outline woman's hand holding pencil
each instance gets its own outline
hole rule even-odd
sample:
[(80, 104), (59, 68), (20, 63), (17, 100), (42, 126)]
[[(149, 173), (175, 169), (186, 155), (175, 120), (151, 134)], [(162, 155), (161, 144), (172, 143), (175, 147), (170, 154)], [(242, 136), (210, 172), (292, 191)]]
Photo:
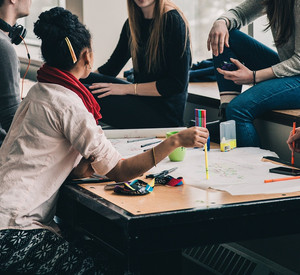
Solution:
[[(295, 127), (295, 131), (292, 130), (290, 133), (289, 137), (287, 141), (288, 146), (291, 151), (296, 151), (294, 152), (300, 153), (300, 127), (296, 128)], [(293, 144), (294, 142), (294, 146), (293, 148)], [(293, 133), (294, 131), (294, 135)]]
[[(291, 164), (293, 167), (294, 163), (294, 152), (300, 152), (299, 144), (300, 142), (300, 127), (296, 128), (296, 122), (293, 122), (293, 128), (291, 132), (287, 141), (288, 146), (292, 153), (291, 154)], [(264, 180), (265, 183), (268, 183), (282, 181), (291, 180), (300, 179), (300, 176), (290, 176), (292, 177), (287, 177), (272, 179)]]

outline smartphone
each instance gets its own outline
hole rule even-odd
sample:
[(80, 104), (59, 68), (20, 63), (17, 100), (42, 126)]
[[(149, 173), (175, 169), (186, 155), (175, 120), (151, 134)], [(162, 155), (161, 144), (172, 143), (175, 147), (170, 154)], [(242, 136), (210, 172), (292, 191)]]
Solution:
[(300, 175), (300, 170), (298, 169), (286, 167), (275, 167), (277, 168), (273, 168), (269, 169), (269, 172), (274, 173), (282, 174), (287, 175), (296, 176)]
[(228, 71), (234, 71), (238, 69), (238, 67), (233, 63), (224, 61), (224, 63), (223, 61), (220, 67), (220, 69)]

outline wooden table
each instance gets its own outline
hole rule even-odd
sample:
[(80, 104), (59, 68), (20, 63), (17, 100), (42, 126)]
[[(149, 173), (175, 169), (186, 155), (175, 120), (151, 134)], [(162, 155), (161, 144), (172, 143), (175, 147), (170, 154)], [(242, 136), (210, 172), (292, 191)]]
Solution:
[(214, 190), (202, 190), (186, 185), (179, 187), (155, 186), (154, 191), (149, 195), (132, 197), (116, 195), (109, 191), (104, 191), (104, 183), (89, 185), (66, 185), (62, 187), (60, 199), (58, 206), (58, 216), (62, 218), (99, 241), (115, 255), (117, 260), (122, 258), (127, 274), (181, 274), (181, 249), (206, 244), (221, 243), (297, 233), (300, 231), (300, 192), (285, 194), (239, 196), (232, 196), (228, 193)]

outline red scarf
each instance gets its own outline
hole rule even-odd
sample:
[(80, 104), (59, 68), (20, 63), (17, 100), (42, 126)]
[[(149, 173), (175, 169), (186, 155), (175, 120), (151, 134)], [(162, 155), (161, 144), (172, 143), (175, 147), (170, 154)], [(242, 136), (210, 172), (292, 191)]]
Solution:
[(65, 87), (71, 90), (77, 94), (81, 99), (88, 111), (92, 113), (97, 123), (99, 119), (101, 119), (100, 109), (99, 105), (93, 96), (89, 91), (77, 78), (67, 71), (63, 71), (54, 67), (45, 64), (37, 71), (37, 78), (39, 82), (57, 84)]

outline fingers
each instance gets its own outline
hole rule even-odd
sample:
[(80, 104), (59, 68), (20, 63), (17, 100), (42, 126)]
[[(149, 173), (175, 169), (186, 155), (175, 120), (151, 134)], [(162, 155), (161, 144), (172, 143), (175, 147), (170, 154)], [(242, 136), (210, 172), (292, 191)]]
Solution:
[(196, 145), (197, 147), (201, 146), (202, 148), (207, 142), (207, 140), (209, 136), (209, 130), (208, 132), (207, 128), (205, 128), (201, 127), (199, 130), (200, 132), (198, 136), (198, 140), (197, 141), (198, 145)]
[(102, 95), (98, 95), (97, 98), (102, 98), (110, 95), (111, 89), (111, 83), (93, 83), (89, 88), (93, 90), (93, 91), (90, 92), (93, 94), (100, 94)]
[[(93, 83), (90, 87), (92, 95), (93, 94), (101, 94), (97, 97), (100, 98), (102, 98), (111, 95), (126, 95), (127, 92), (128, 94), (128, 88), (130, 85), (119, 84), (113, 83)], [(125, 89), (127, 86), (127, 90)]]
[(207, 142), (207, 138), (205, 138), (201, 137), (201, 139), (200, 137), (196, 143), (195, 141), (194, 147), (200, 148), (204, 147), (204, 146)]
[(103, 98), (112, 94), (110, 91), (109, 92), (103, 93), (102, 94), (97, 96), (97, 98)]
[(227, 32), (225, 36), (224, 43), (227, 48), (231, 47), (229, 45), (229, 32)]
[(293, 147), (291, 143), (287, 143), (290, 150), (293, 151)]
[(228, 32), (224, 33), (225, 32), (217, 32), (215, 33), (210, 35), (209, 41), (212, 49), (213, 55), (218, 56), (218, 55), (223, 53), (224, 50), (224, 46), (229, 47), (229, 37)]
[(91, 163), (94, 162), (95, 158), (94, 156), (90, 156), (87, 160)]
[(87, 159), (83, 158), (85, 157), (82, 158), (77, 166), (78, 169), (84, 170), (88, 169), (88, 168), (90, 165), (95, 159), (95, 157), (93, 156), (91, 156)]
[(289, 137), (286, 142), (287, 143), (290, 150), (290, 151), (294, 151), (293, 144), (293, 132), (291, 131), (289, 135)]
[(218, 45), (219, 49), (219, 53), (222, 54), (224, 50), (225, 36), (221, 35), (219, 37), (219, 41)]
[(240, 63), (239, 60), (232, 58), (230, 58), (230, 61), (236, 65), (239, 66), (237, 65), (242, 65), (241, 61)]
[(92, 85), (88, 88), (93, 89), (97, 89), (106, 88), (113, 83), (92, 83)]
[(179, 146), (188, 147), (203, 147), (206, 142), (209, 135), (208, 129), (201, 127), (194, 126), (187, 129), (181, 131), (175, 136), (177, 137), (179, 142)]
[(110, 91), (112, 86), (111, 87), (111, 83), (94, 83), (88, 88), (94, 91), (91, 91), (92, 94), (95, 94), (102, 93)]
[(224, 75), (227, 71), (223, 70), (219, 68), (216, 68), (216, 69), (220, 74)]
[(101, 88), (103, 89), (99, 89), (91, 91), (92, 94), (98, 94), (108, 92), (111, 90), (108, 88)]
[(207, 142), (207, 138), (208, 140), (209, 133), (207, 129), (202, 127), (197, 127), (196, 130), (196, 136), (195, 138), (193, 147), (195, 147), (202, 148)]
[(209, 134), (209, 130), (208, 132), (207, 128), (194, 126), (194, 134), (193, 147), (202, 147), (206, 144)]
[(72, 176), (75, 178), (81, 178), (90, 177), (94, 172), (93, 168), (92, 168), (91, 164), (95, 159), (95, 157), (93, 156), (91, 156), (87, 159), (86, 159), (83, 157), (80, 161), (78, 165), (74, 168), (72, 172)]
[(214, 56), (218, 56), (219, 54), (219, 35), (217, 34), (215, 34), (212, 40), (211, 47), (212, 45), (212, 52)]
[(207, 47), (209, 51), (212, 50), (213, 55), (218, 56), (219, 52), (219, 32), (216, 32), (212, 30), (211, 31), (209, 34), (207, 42)]
[(291, 131), (288, 138), (286, 142), (287, 142), (288, 146), (291, 151), (294, 151), (298, 153), (300, 152), (299, 144), (300, 140), (300, 133), (299, 128), (297, 128), (295, 134)]
[(291, 131), (287, 140), (288, 141), (286, 141), (290, 148), (290, 144), (291, 145), (293, 141), (292, 142), (293, 131)]
[(230, 80), (234, 80), (236, 78), (236, 74), (235, 71), (226, 71), (219, 68), (217, 68), (217, 71), (224, 76), (225, 79)]
[(226, 24), (227, 23), (223, 20), (216, 20), (213, 25), (209, 33), (208, 39), (207, 42), (207, 47), (210, 52), (210, 48), (211, 49), (214, 56), (218, 56), (218, 55), (223, 53), (224, 49), (224, 46), (229, 47), (229, 33)]
[(240, 68), (245, 67), (243, 63), (242, 64), (239, 60), (232, 58), (230, 58), (230, 61), (238, 67), (238, 69), (242, 69)]
[(211, 41), (209, 37), (208, 36), (207, 44), (207, 48), (209, 52), (211, 49), (210, 44), (211, 46)]
[(292, 143), (300, 138), (299, 132), (294, 134), (293, 135), (293, 131), (292, 133), (291, 131), (289, 137), (287, 141), (288, 144), (292, 144)]

